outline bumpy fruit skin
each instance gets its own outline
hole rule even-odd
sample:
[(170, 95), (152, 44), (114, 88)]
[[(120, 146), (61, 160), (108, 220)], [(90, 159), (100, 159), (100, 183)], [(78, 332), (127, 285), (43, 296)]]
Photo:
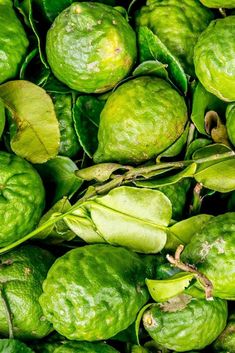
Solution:
[(234, 103), (227, 105), (226, 114), (226, 126), (228, 135), (230, 140), (235, 147), (235, 105)]
[(226, 324), (227, 316), (227, 305), (226, 301), (216, 298), (212, 301), (207, 301), (204, 299), (197, 299), (185, 294), (183, 294), (168, 300), (170, 301), (160, 304), (153, 304), (144, 314), (143, 319), (144, 327), (152, 338), (159, 344), (167, 348), (178, 352), (182, 352), (197, 349), (202, 349), (213, 342), (223, 330)]
[(101, 113), (98, 135), (99, 146), (94, 156), (95, 163), (116, 161), (122, 163), (140, 163), (157, 156), (161, 152), (171, 145), (183, 133), (187, 117), (187, 108), (183, 97), (165, 81), (159, 78), (144, 76), (129, 81), (118, 87), (115, 92), (110, 95)]
[(46, 317), (53, 325), (56, 331), (63, 335), (68, 339), (92, 341), (107, 339), (125, 329), (134, 321), (139, 310), (147, 301), (149, 296), (145, 284), (146, 269), (143, 261), (138, 255), (124, 248), (98, 244), (99, 245), (90, 245), (75, 249), (70, 251), (56, 261), (51, 268), (43, 285), (43, 293), (40, 299), (41, 306)]
[(26, 54), (27, 48), (29, 43), (25, 32), (23, 27), (21, 23), (17, 17), (15, 12), (12, 6), (12, 1), (8, 0), (0, 1), (0, 59), (0, 84), (5, 81), (15, 77), (17, 75), (20, 65)]
[(133, 30), (122, 15), (116, 10), (110, 6), (98, 3), (82, 2), (80, 3), (74, 3), (60, 14), (55, 20), (47, 34), (46, 49), (48, 61), (53, 72), (56, 77), (71, 88), (78, 91), (89, 93), (98, 93), (108, 91), (113, 87), (129, 73), (136, 59), (136, 38)]
[(4, 152), (0, 152), (0, 223), (0, 246), (3, 247), (19, 239), (23, 236), (31, 231), (36, 226), (40, 219), (45, 203), (45, 191), (40, 177), (36, 170), (26, 161), (20, 157)]
[(224, 352), (235, 352), (235, 314), (233, 314), (229, 317), (228, 322), (228, 323), (225, 329), (215, 341), (213, 344), (213, 352), (217, 353)]
[(193, 237), (189, 244), (186, 245), (182, 255), (182, 260), (196, 266), (198, 270), (208, 277), (212, 282), (214, 288), (213, 291), (213, 295), (224, 299), (233, 300), (235, 299), (235, 274), (234, 270), (235, 266), (235, 213), (231, 212), (212, 218), (203, 228), (200, 232)]
[(211, 8), (235, 8), (235, 4), (234, 0), (200, 0), (203, 5), (208, 7)]
[(229, 16), (222, 19), (219, 19), (212, 21), (205, 31), (201, 35), (195, 47), (194, 54), (194, 61), (196, 74), (202, 84), (207, 90), (215, 95), (219, 98), (225, 101), (235, 101), (235, 67), (233, 63), (235, 54), (235, 16)]
[(153, 31), (153, 33), (157, 35), (175, 57), (178, 58), (184, 69), (189, 74), (195, 76), (193, 61), (193, 55), (194, 47), (202, 31), (204, 31), (214, 17), (212, 11), (206, 8), (197, 0), (148, 0), (147, 2), (147, 6), (143, 6), (137, 15), (136, 20), (137, 26), (146, 26)]
[(0, 318), (0, 335), (8, 336), (8, 325), (6, 317), (6, 307), (4, 306), (3, 297), (7, 303), (10, 312), (12, 316), (14, 338), (27, 339), (41, 338), (47, 335), (51, 330), (51, 326), (43, 314), (42, 309), (39, 303), (39, 297), (42, 292), (42, 283), (46, 277), (48, 270), (54, 261), (54, 257), (47, 251), (35, 246), (27, 245), (0, 256), (0, 281), (1, 285)]

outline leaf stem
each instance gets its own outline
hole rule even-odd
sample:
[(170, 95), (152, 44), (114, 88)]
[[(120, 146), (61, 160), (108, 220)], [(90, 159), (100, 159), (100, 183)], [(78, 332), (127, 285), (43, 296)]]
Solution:
[(211, 281), (203, 274), (197, 270), (195, 266), (188, 264), (183, 263), (180, 258), (181, 254), (184, 249), (184, 245), (179, 245), (177, 249), (176, 250), (175, 255), (174, 257), (168, 254), (167, 255), (166, 257), (169, 262), (176, 267), (182, 270), (182, 271), (194, 273), (196, 277), (200, 282), (204, 288), (207, 301), (208, 300), (213, 300), (213, 294), (212, 296), (213, 289), (213, 285)]

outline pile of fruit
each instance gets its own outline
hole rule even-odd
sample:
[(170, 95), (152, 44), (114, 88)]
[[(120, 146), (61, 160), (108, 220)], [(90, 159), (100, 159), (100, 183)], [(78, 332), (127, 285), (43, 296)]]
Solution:
[(182, 352), (235, 353), (235, 39), (235, 0), (102, 0), (79, 2), (68, 0), (0, 0), (0, 353), (159, 353)]

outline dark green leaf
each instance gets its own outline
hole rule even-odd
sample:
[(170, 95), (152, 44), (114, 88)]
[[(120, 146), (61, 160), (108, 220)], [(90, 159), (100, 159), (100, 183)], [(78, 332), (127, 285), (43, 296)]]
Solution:
[(194, 153), (198, 150), (206, 146), (211, 144), (212, 142), (211, 140), (204, 138), (200, 138), (191, 142), (188, 147), (186, 151), (185, 158), (186, 160), (191, 159)]
[(21, 79), (27, 79), (26, 72), (27, 68), (29, 64), (35, 57), (38, 53), (38, 48), (34, 48), (26, 57), (22, 65), (20, 70), (19, 77)]
[(12, 119), (10, 129), (11, 140), (10, 142), (12, 150), (18, 155), (28, 160), (33, 163), (42, 163), (56, 156), (58, 152), (60, 135), (59, 134), (59, 126), (56, 117), (53, 104), (51, 99), (42, 88), (39, 87), (30, 82), (21, 80), (10, 81), (0, 86), (0, 96), (4, 102), (6, 108), (10, 111)]
[(144, 26), (141, 26), (138, 31), (138, 39), (140, 55), (140, 60), (141, 62), (154, 59), (164, 64), (168, 65), (167, 69), (170, 78), (179, 89), (185, 94), (186, 94), (188, 87), (188, 81), (183, 69), (178, 61), (170, 52), (167, 48), (155, 34), (151, 30)]
[(75, 175), (75, 171), (77, 170), (77, 166), (72, 160), (67, 157), (58, 156), (50, 160), (46, 163), (42, 164), (37, 164), (36, 167), (49, 191), (53, 191), (52, 200), (52, 204), (53, 204), (65, 196), (69, 198), (73, 196), (75, 192), (79, 189), (82, 184), (82, 180)]
[(96, 150), (98, 145), (98, 140), (97, 138), (100, 114), (104, 106), (105, 102), (96, 98), (92, 96), (85, 95), (78, 98), (74, 107), (74, 115), (73, 113), (74, 120), (74, 124), (77, 135), (80, 143), (87, 155), (91, 158)]
[(32, 350), (23, 343), (17, 340), (11, 339), (0, 339), (0, 352), (5, 353), (34, 353)]

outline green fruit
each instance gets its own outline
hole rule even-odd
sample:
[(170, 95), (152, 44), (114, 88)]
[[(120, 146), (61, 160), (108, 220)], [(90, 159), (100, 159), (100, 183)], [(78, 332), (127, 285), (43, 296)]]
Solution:
[(129, 81), (118, 87), (115, 92), (110, 95), (101, 113), (98, 137), (99, 144), (94, 156), (95, 163), (114, 161), (122, 163), (140, 163), (156, 156), (175, 142), (183, 132), (187, 118), (187, 108), (183, 97), (165, 81), (159, 78), (143, 76)]
[(39, 297), (42, 292), (42, 283), (46, 277), (48, 271), (54, 260), (53, 256), (47, 251), (34, 246), (27, 245), (0, 256), (0, 294), (1, 298), (0, 305), (0, 335), (7, 336), (10, 327), (6, 308), (8, 308), (8, 313), (12, 318), (12, 326), (14, 337), (25, 339), (41, 338), (47, 335), (51, 330), (51, 326), (43, 314), (39, 301)]
[(137, 16), (136, 20), (137, 26), (146, 26), (154, 32), (170, 51), (180, 62), (187, 73), (194, 76), (193, 53), (195, 45), (201, 32), (205, 30), (214, 16), (212, 11), (202, 6), (198, 0), (147, 0), (147, 6), (143, 6)]
[(235, 274), (234, 270), (235, 266), (235, 213), (231, 212), (213, 218), (203, 227), (201, 231), (193, 236), (189, 244), (187, 244), (182, 255), (182, 260), (196, 266), (199, 271), (209, 278), (213, 285), (213, 295), (221, 298), (235, 300)]
[(90, 245), (75, 249), (70, 251), (56, 261), (51, 268), (43, 285), (43, 293), (40, 298), (40, 302), (46, 317), (53, 325), (55, 330), (69, 339), (91, 341), (107, 339), (128, 327), (135, 319), (138, 312), (147, 301), (149, 296), (145, 284), (146, 270), (145, 265), (141, 258), (136, 254), (124, 248), (100, 244), (98, 245)]
[(107, 91), (112, 88), (129, 73), (136, 59), (136, 42), (135, 33), (122, 15), (115, 9), (107, 5), (96, 3), (83, 2), (79, 3), (74, 3), (62, 12), (55, 20), (47, 35), (46, 45), (46, 49), (48, 61), (53, 72), (56, 77), (71, 88), (82, 92), (91, 93), (98, 93)]
[(33, 353), (33, 351), (23, 343), (17, 340), (11, 339), (0, 339), (0, 352), (5, 353)]
[(228, 104), (226, 111), (226, 125), (228, 136), (233, 145), (235, 146), (235, 104), (233, 103), (229, 105)]
[(222, 19), (218, 19), (211, 22), (207, 29), (202, 33), (195, 47), (194, 54), (194, 61), (196, 74), (200, 81), (207, 90), (215, 95), (219, 98), (225, 101), (235, 101), (235, 67), (233, 63), (235, 54), (235, 16), (229, 16)]
[(78, 141), (77, 135), (74, 128), (72, 112), (73, 107), (72, 100), (72, 96), (69, 94), (53, 94), (53, 99), (56, 115), (59, 122), (60, 134), (60, 140), (59, 155), (66, 156), (71, 158), (76, 156), (81, 147)]
[(3, 247), (19, 239), (23, 236), (31, 231), (36, 226), (39, 221), (44, 208), (45, 196), (44, 188), (40, 177), (35, 169), (26, 161), (20, 157), (4, 152), (0, 152), (0, 163), (1, 167), (0, 172), (0, 222), (1, 226), (0, 231), (0, 246)]
[(226, 352), (235, 352), (235, 315), (233, 314), (229, 317), (228, 322), (228, 323), (225, 329), (224, 330), (216, 340), (213, 344), (214, 352), (219, 353), (223, 351)]
[(202, 4), (208, 7), (213, 8), (235, 8), (235, 4), (234, 0), (200, 0)]
[(178, 352), (182, 352), (194, 349), (202, 349), (213, 342), (223, 330), (226, 324), (227, 316), (227, 302), (217, 298), (212, 301), (207, 301), (204, 299), (197, 299), (185, 294), (182, 294), (164, 303), (158, 304), (152, 304), (148, 310), (144, 314), (143, 319), (144, 327), (152, 338), (158, 343), (169, 349), (174, 350)]
[(25, 32), (23, 27), (21, 23), (18, 19), (14, 10), (13, 9), (12, 1), (8, 0), (1, 0), (0, 5), (0, 70), (0, 83), (15, 77), (18, 73), (21, 64), (26, 54), (27, 48), (29, 43)]

